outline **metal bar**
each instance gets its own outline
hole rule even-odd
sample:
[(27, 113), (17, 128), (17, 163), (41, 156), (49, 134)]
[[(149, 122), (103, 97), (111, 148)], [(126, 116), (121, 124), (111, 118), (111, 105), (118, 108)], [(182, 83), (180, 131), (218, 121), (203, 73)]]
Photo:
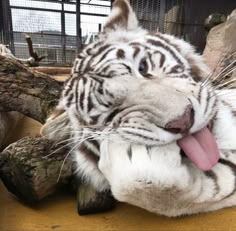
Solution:
[[(60, 5), (62, 1), (48, 0), (32, 0), (30, 1), (34, 1), (38, 2), (36, 1), (43, 2), (56, 3), (60, 3)], [(70, 2), (63, 0), (64, 3), (69, 4), (75, 4), (75, 2)]]
[(101, 7), (105, 7), (110, 8), (110, 6), (106, 5), (95, 4), (81, 3), (81, 5), (95, 6)]
[(9, 0), (7, 0), (7, 9), (8, 13), (7, 14), (9, 18), (8, 21), (9, 36), (9, 40), (10, 48), (12, 53), (15, 54), (14, 40), (13, 29), (12, 20), (12, 16), (11, 11), (10, 4)]
[(61, 10), (62, 8), (61, 13), (61, 34), (62, 50), (62, 63), (66, 63), (66, 39), (65, 24), (65, 17), (64, 8), (64, 4), (65, 3), (61, 2), (61, 7), (62, 5)]
[(166, 22), (164, 22), (166, 10), (166, 1), (164, 0), (160, 0), (160, 7), (159, 22), (159, 31), (163, 33), (164, 33), (164, 23)]
[[(39, 11), (54, 12), (61, 13), (61, 10), (50, 9), (38, 8), (27, 7), (15, 6), (11, 6), (12, 9), (31, 10)], [(107, 17), (109, 15), (105, 14), (89, 13), (81, 12), (81, 15), (97, 16)], [(74, 14), (77, 12), (68, 11), (64, 10), (64, 13), (67, 14), (67, 13), (70, 14)]]
[(3, 13), (3, 5), (1, 0), (0, 2), (0, 42), (3, 43), (5, 42), (3, 42), (4, 40), (4, 35), (3, 34), (4, 30), (3, 19), (4, 21), (3, 15), (2, 11)]
[[(50, 12), (54, 12), (61, 13), (61, 10), (51, 9), (42, 8), (34, 7), (18, 6), (11, 6), (12, 9), (28, 10), (43, 11)], [(72, 13), (74, 12), (68, 11), (63, 11), (66, 13)]]
[[(81, 3), (81, 5), (96, 6), (101, 7), (105, 7), (110, 8), (110, 6), (108, 5), (95, 4), (85, 3)], [(30, 1), (34, 1), (43, 2), (41, 1), (45, 2), (57, 3), (55, 4), (60, 3), (62, 2), (49, 1), (37, 0), (36, 0), (32, 0)], [(67, 2), (63, 2), (66, 4), (71, 5), (76, 5), (76, 3)], [(13, 4), (10, 6), (15, 7), (21, 7), (21, 6), (16, 6)], [(112, 3), (114, 0), (111, 0)], [(25, 6), (22, 6), (22, 8), (23, 7)], [(33, 6), (32, 8), (34, 8)]]
[[(62, 35), (60, 34), (55, 34), (47, 32), (28, 32), (26, 33), (33, 34), (43, 35), (41, 34), (46, 35), (54, 36), (57, 37)], [(26, 32), (19, 31), (14, 31), (14, 33), (24, 33)], [(76, 37), (77, 36), (71, 35), (68, 36), (72, 37)]]
[(115, 0), (110, 0), (111, 2), (111, 6), (110, 4), (111, 10), (113, 5), (113, 4)]
[(81, 16), (80, 7), (80, 0), (77, 0), (76, 3), (76, 27), (77, 43), (77, 53), (79, 53), (80, 48), (81, 50), (82, 44), (82, 40), (81, 25), (81, 21), (80, 14)]
[(10, 7), (9, 0), (2, 0), (1, 3), (1, 13), (0, 11), (1, 17), (1, 39), (4, 44), (8, 44), (9, 45), (11, 50), (13, 54), (15, 53), (14, 46), (14, 42), (12, 24), (11, 10)]

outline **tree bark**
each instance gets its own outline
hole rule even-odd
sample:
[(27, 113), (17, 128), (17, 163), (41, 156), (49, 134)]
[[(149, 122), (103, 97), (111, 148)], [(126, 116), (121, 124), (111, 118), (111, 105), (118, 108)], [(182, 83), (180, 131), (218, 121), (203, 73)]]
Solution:
[(30, 67), (31, 70), (38, 71), (46, 74), (55, 75), (69, 75), (71, 71), (71, 68), (67, 67), (43, 67), (39, 66), (41, 67)]
[[(101, 193), (96, 191), (91, 185), (80, 182), (79, 190), (76, 177), (73, 175), (75, 166), (73, 161), (67, 157), (69, 150), (54, 144), (64, 139), (69, 133), (61, 132), (57, 132), (59, 127), (65, 131), (67, 124), (68, 117), (63, 115), (54, 120), (51, 125), (45, 127), (44, 130), (48, 127), (53, 130), (47, 131), (46, 137), (55, 136), (51, 140), (41, 137), (36, 138), (26, 137), (8, 146), (0, 155), (0, 177), (9, 191), (25, 202), (31, 204), (41, 200), (54, 192), (59, 185), (67, 183), (72, 179), (76, 192), (78, 189), (78, 211), (81, 215), (109, 210), (114, 206), (114, 200), (109, 192)], [(16, 111), (28, 116), (42, 123), (44, 123), (49, 113), (57, 104), (63, 84), (53, 79), (48, 75), (35, 71), (24, 66), (14, 59), (5, 57), (0, 55), (0, 111), (8, 112), (9, 111)], [(49, 132), (56, 131), (55, 135)], [(57, 181), (60, 174), (60, 179), (57, 183)]]
[(0, 55), (0, 111), (17, 111), (38, 121), (44, 123), (48, 115), (53, 108), (57, 105), (63, 83), (57, 81), (53, 79), (49, 76), (45, 74), (35, 71), (31, 70), (18, 62), (16, 60), (10, 59)]
[[(64, 163), (63, 162), (66, 157), (68, 150), (63, 147), (57, 146), (47, 139), (40, 137), (36, 138), (26, 137), (7, 147), (0, 155), (0, 177), (9, 191), (25, 202), (32, 204), (46, 197), (51, 194), (57, 189), (59, 185), (65, 184), (69, 182), (73, 175), (74, 169), (74, 162), (68, 157)], [(59, 175), (60, 175), (59, 181), (57, 182)]]

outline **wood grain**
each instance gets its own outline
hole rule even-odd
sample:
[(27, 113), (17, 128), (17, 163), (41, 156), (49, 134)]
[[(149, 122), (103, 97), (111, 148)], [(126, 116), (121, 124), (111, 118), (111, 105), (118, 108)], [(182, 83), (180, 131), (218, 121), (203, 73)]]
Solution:
[(101, 230), (105, 231), (108, 230), (112, 231), (119, 230), (142, 230), (149, 231), (153, 230), (170, 231), (209, 231), (207, 230), (216, 231), (231, 231), (236, 230), (236, 225), (235, 221), (236, 215), (236, 209), (232, 208), (206, 214), (176, 218), (173, 219), (155, 215), (138, 208), (120, 203), (115, 210), (106, 213), (87, 216), (78, 216), (76, 210), (76, 204), (74, 196), (65, 192), (61, 192), (45, 201), (39, 205), (33, 208), (28, 207), (18, 202), (15, 198), (8, 194), (0, 183), (0, 215), (0, 231), (47, 231), (51, 230), (66, 231), (80, 231), (85, 230), (92, 231)]

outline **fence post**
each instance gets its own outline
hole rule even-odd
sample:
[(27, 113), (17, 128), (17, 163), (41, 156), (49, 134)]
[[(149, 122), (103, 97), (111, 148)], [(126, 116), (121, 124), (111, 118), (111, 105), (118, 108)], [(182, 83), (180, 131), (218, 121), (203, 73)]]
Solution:
[(1, 43), (8, 44), (13, 54), (14, 52), (15, 54), (14, 43), (13, 33), (12, 22), (12, 18), (10, 6), (9, 0), (1, 0), (0, 3), (0, 35)]
[(64, 5), (64, 1), (62, 1), (61, 4), (61, 31), (62, 39), (61, 37), (62, 45), (62, 63), (65, 64), (66, 64), (66, 39), (65, 24), (65, 18)]
[(82, 42), (81, 27), (80, 9), (80, 0), (76, 0), (76, 27), (77, 43), (77, 52), (78, 54), (82, 46)]
[(165, 24), (165, 18), (166, 4), (166, 0), (160, 0), (160, 9), (159, 13), (160, 11), (159, 20), (159, 31), (162, 33), (164, 33), (165, 27), (164, 28)]

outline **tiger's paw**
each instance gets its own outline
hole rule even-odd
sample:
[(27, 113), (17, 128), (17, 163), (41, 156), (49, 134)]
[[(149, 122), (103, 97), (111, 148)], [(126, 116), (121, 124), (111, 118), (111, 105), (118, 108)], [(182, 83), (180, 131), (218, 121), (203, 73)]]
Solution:
[(111, 194), (110, 190), (99, 192), (90, 184), (88, 183), (81, 183), (81, 184), (78, 189), (77, 194), (77, 210), (79, 215), (86, 215), (99, 213), (108, 211), (112, 210), (115, 206), (115, 200)]

